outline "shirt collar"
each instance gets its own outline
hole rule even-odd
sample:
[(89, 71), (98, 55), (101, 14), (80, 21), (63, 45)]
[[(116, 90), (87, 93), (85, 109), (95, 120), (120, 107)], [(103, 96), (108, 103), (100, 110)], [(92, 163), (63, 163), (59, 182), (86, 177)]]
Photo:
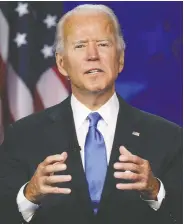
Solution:
[(112, 97), (102, 106), (97, 110), (96, 111), (92, 111), (84, 105), (72, 94), (71, 99), (71, 105), (73, 113), (75, 125), (76, 129), (78, 130), (85, 121), (88, 115), (92, 112), (98, 112), (101, 116), (107, 125), (111, 124), (113, 117), (117, 117), (119, 110), (119, 101), (115, 92)]

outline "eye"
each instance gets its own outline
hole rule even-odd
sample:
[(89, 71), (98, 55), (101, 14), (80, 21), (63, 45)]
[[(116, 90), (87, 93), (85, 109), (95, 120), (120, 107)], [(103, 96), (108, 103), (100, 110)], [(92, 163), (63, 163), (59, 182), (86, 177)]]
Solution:
[(109, 45), (109, 43), (99, 43), (98, 46), (104, 47), (108, 47)]
[(77, 44), (76, 46), (75, 44), (75, 49), (78, 49), (83, 48), (87, 45), (83, 44)]

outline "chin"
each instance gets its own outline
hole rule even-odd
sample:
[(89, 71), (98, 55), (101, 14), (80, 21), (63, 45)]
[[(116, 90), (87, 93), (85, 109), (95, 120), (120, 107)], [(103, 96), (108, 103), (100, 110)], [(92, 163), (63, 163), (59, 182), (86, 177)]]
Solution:
[(86, 85), (84, 85), (84, 89), (89, 93), (94, 94), (102, 93), (111, 91), (114, 87), (113, 88), (113, 83), (105, 82), (99, 82), (97, 83), (86, 83)]
[(88, 89), (88, 93), (95, 94), (102, 94), (106, 92), (107, 92), (108, 88), (106, 87), (102, 88), (101, 86), (101, 88), (99, 87), (97, 88), (88, 88), (87, 91)]
[(88, 88), (86, 88), (88, 91), (93, 92), (100, 92), (104, 90), (105, 88), (104, 87), (97, 85), (99, 86), (88, 86)]

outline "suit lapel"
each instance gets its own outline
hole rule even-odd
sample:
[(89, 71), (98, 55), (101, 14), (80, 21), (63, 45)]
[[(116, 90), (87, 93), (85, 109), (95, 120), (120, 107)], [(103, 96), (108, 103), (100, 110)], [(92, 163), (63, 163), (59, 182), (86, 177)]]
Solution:
[(125, 102), (119, 97), (120, 108), (117, 120), (116, 130), (115, 133), (114, 140), (107, 172), (106, 178), (102, 195), (100, 206), (100, 209), (108, 201), (111, 194), (113, 192), (117, 190), (116, 188), (117, 180), (114, 176), (115, 169), (113, 167), (114, 163), (117, 162), (120, 155), (119, 148), (120, 146), (124, 146), (133, 154), (137, 154), (137, 151), (139, 151), (140, 145), (140, 141), (139, 136), (134, 135), (132, 134), (134, 131), (139, 132), (139, 130), (137, 126), (138, 119), (135, 115), (134, 113), (134, 109)]
[[(74, 122), (73, 115), (70, 102), (70, 98), (66, 100), (58, 106), (57, 110), (48, 113), (51, 122), (50, 126), (45, 129), (45, 134), (48, 136), (51, 147), (50, 148), (51, 151), (50, 154), (62, 153), (64, 151), (68, 152), (68, 157), (66, 163), (67, 167), (66, 174), (70, 174), (72, 177), (71, 185), (70, 186), (72, 191), (71, 196), (75, 197), (82, 210), (87, 212), (89, 215), (93, 215), (90, 198), (89, 196), (87, 183), (82, 163), (81, 159), (80, 150), (76, 134)], [(54, 204), (60, 201), (59, 196), (54, 197)], [(63, 187), (62, 183), (57, 186)], [(48, 203), (51, 204), (50, 198)]]
[[(67, 174), (72, 174), (72, 181), (71, 186), (72, 190), (72, 194), (80, 205), (81, 209), (87, 213), (92, 217), (93, 213), (91, 202), (89, 194), (87, 182), (82, 164), (80, 152), (80, 148), (78, 144), (74, 123), (72, 111), (70, 103), (70, 98), (69, 98), (59, 105), (53, 110), (49, 111), (48, 114), (50, 121), (50, 125), (45, 128), (45, 132), (47, 140), (51, 146), (48, 148), (50, 155), (67, 151), (68, 155), (67, 163)], [(108, 201), (112, 192), (116, 191), (116, 187), (117, 179), (114, 178), (114, 171), (113, 164), (118, 161), (119, 154), (119, 148), (122, 144), (130, 151), (135, 154), (140, 151), (140, 139), (138, 136), (132, 135), (133, 131), (139, 132), (137, 125), (138, 120), (134, 113), (134, 109), (126, 103), (119, 97), (120, 107), (117, 122), (113, 146), (107, 172), (99, 210), (100, 211), (104, 204)], [(53, 199), (54, 206), (55, 205), (60, 202), (61, 199), (58, 196)], [(47, 203), (50, 205), (52, 204), (50, 198)]]

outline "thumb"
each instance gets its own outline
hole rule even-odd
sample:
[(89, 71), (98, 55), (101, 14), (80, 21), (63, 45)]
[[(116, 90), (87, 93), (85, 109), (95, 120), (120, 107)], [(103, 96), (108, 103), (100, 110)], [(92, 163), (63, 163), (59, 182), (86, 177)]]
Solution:
[(119, 150), (121, 155), (128, 155), (126, 156), (134, 155), (132, 153), (127, 150), (124, 146), (120, 146)]

